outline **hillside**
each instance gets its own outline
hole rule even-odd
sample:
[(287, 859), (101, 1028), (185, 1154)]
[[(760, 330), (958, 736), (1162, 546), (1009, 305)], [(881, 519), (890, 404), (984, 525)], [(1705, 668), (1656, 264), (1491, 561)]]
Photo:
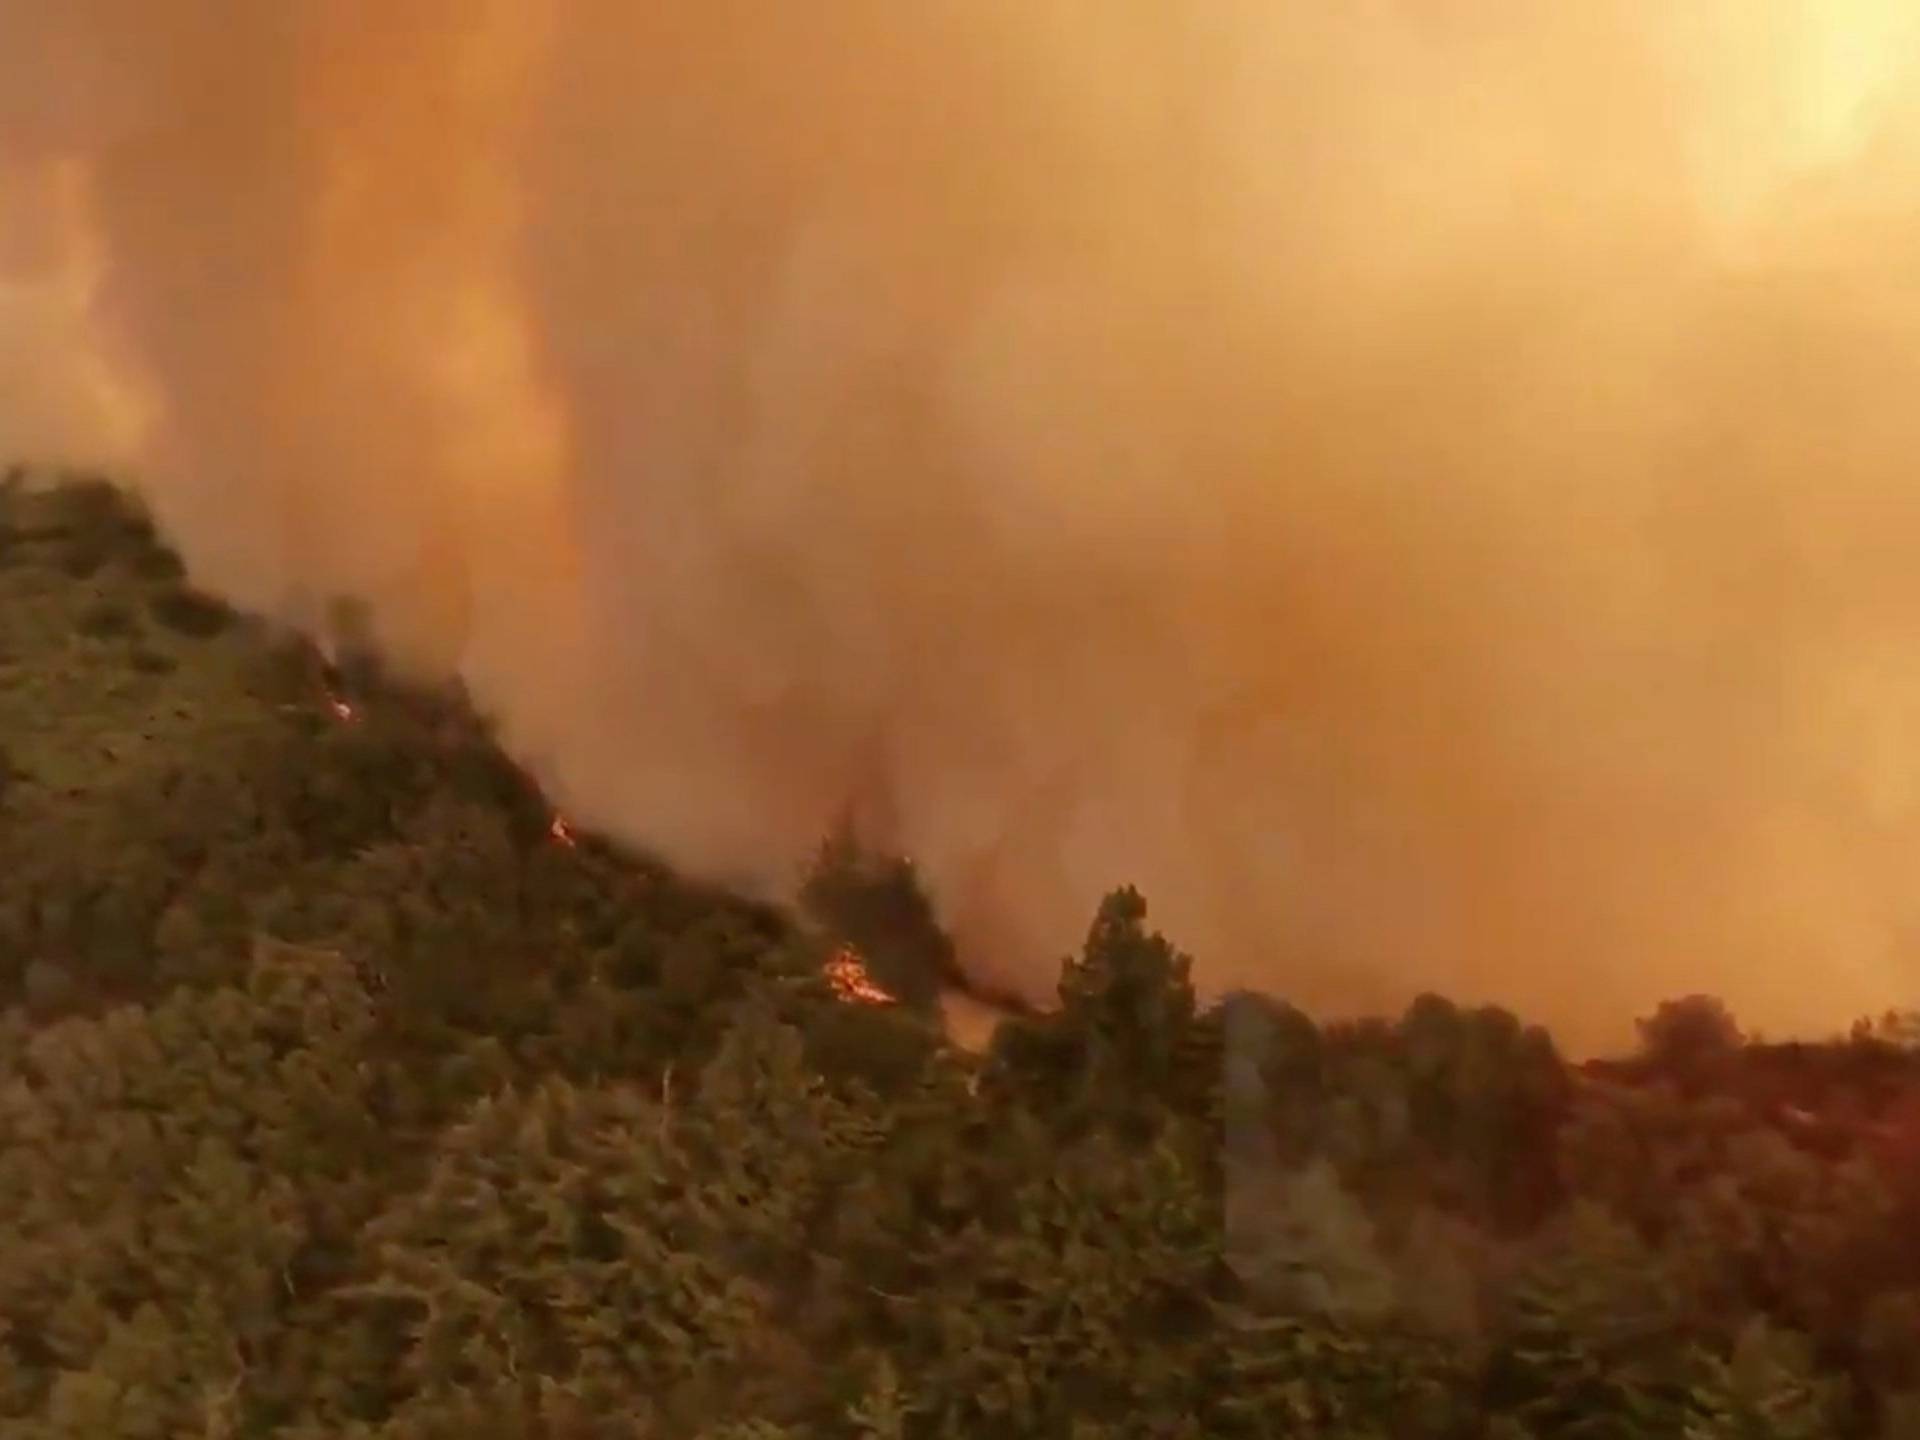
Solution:
[(1653, 1016), (1642, 1055), (1576, 1068), (1519, 1018), (1427, 997), (1393, 1020), (1322, 1027), (1276, 998), (1244, 995), (1199, 1011), (1183, 955), (1148, 928), (1140, 896), (1115, 892), (1062, 972), (1057, 1010), (1010, 1019), (978, 1057), (944, 1043), (938, 1007), (953, 957), (909, 869), (833, 836), (804, 892), (805, 917), (714, 891), (558, 818), (460, 694), (401, 684), (364, 653), (330, 663), (309, 644), (198, 593), (134, 501), (98, 482), (0, 492), (0, 1440), (124, 1436), (639, 1437), (759, 1440), (847, 1437), (1538, 1437), (1920, 1437), (1920, 1048), (1896, 1020), (1828, 1045), (1758, 1045), (1698, 997)]

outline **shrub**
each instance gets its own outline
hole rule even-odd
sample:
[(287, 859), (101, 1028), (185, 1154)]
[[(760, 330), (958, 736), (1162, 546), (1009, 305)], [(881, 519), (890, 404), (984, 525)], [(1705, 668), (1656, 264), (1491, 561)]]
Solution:
[(609, 948), (604, 960), (607, 978), (613, 985), (625, 989), (646, 988), (661, 978), (663, 956), (668, 943), (641, 919), (628, 922), (622, 929), (614, 945)]
[(72, 538), (62, 557), (61, 564), (66, 574), (77, 579), (84, 579), (92, 576), (103, 566), (107, 557), (107, 546), (100, 537), (92, 534), (83, 534)]
[(210, 637), (222, 631), (233, 620), (233, 612), (223, 601), (183, 585), (172, 585), (156, 595), (151, 603), (152, 612), (161, 623), (183, 634), (198, 638)]
[(71, 973), (64, 966), (44, 960), (35, 960), (28, 964), (24, 972), (23, 985), (27, 1007), (38, 1020), (50, 1018), (68, 1009), (76, 996), (77, 986)]
[(1716, 996), (1693, 995), (1661, 1003), (1655, 1014), (1637, 1022), (1644, 1058), (1663, 1070), (1689, 1073), (1716, 1063), (1739, 1050), (1745, 1039), (1736, 1020)]
[(862, 954), (876, 982), (910, 1006), (928, 1012), (937, 1004), (940, 984), (961, 979), (952, 943), (941, 927), (912, 862), (904, 857), (886, 858), (866, 852), (849, 826), (844, 824), (825, 840), (801, 886), (800, 905), (835, 939), (850, 943)]
[(682, 935), (667, 945), (661, 958), (659, 974), (662, 989), (669, 998), (687, 1006), (698, 1006), (712, 999), (722, 982), (720, 957), (696, 935)]
[(122, 602), (104, 599), (93, 602), (80, 615), (76, 626), (82, 634), (97, 638), (127, 635), (135, 629), (135, 620), (132, 611)]
[(176, 582), (184, 576), (185, 567), (177, 553), (163, 544), (155, 543), (142, 549), (133, 561), (132, 567), (136, 575), (145, 580), (164, 582)]
[(318, 658), (303, 639), (295, 636), (281, 636), (249, 653), (244, 669), (244, 683), (249, 694), (266, 703), (282, 706), (310, 703), (321, 687), (321, 666)]

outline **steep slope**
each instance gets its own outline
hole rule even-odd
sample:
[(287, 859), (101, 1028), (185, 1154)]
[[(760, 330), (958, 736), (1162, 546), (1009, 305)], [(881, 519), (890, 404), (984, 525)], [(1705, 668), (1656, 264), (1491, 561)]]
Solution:
[(401, 685), (364, 654), (338, 659), (194, 592), (135, 504), (106, 484), (0, 492), (0, 1440), (130, 1436), (807, 1440), (1521, 1437), (1910, 1437), (1920, 1419), (1920, 1193), (1911, 1184), (1918, 1051), (1894, 1024), (1831, 1047), (1760, 1047), (1700, 996), (1663, 1009), (1638, 1060), (1574, 1070), (1537, 1026), (1428, 995), (1397, 1019), (1324, 1026), (1272, 996), (1197, 1005), (1188, 958), (1149, 928), (1137, 893), (1110, 895), (1061, 973), (1055, 1010), (1008, 1019), (979, 1057), (942, 1043), (938, 1001), (952, 958), (909, 867), (833, 839), (805, 892), (809, 921), (717, 891), (563, 823), (459, 693)]
[[(151, 993), (178, 979), (229, 975), (258, 934), (304, 943), (368, 941), (420, 964), (393, 963), (396, 982), (422, 985), (452, 945), (464, 951), (457, 998), (473, 1002), (475, 985), (535, 970), (561, 939), (628, 969), (672, 968), (671, 939), (686, 928), (737, 926), (768, 942), (805, 944), (787, 917), (675, 879), (663, 866), (558, 826), (534, 784), (494, 747), (483, 723), (457, 691), (426, 691), (389, 680), (367, 656), (332, 666), (309, 644), (194, 591), (136, 503), (109, 485), (89, 482), (38, 490), (14, 483), (0, 499), (0, 740), (6, 758), (0, 851), (9, 879), (0, 921), (0, 993), (18, 994), (36, 965), (42, 1000), (61, 992), (71, 1003)], [(384, 915), (338, 897), (392, 901)]]
[[(583, 942), (629, 969), (670, 966), (673, 935), (685, 927), (740, 925), (766, 939), (825, 944), (824, 933), (803, 942), (791, 918), (678, 881), (662, 866), (591, 836), (578, 837), (548, 810), (535, 785), (495, 748), (484, 724), (457, 690), (427, 691), (392, 681), (365, 655), (330, 666), (311, 645), (195, 592), (135, 502), (107, 484), (90, 481), (34, 490), (15, 482), (0, 501), (0, 738), (4, 751), (0, 860), (11, 878), (0, 914), (0, 996), (17, 992), (34, 966), (40, 999), (131, 996), (186, 976), (228, 973), (251, 934), (404, 953), (403, 982), (430, 986), (436, 973), (468, 1004), (475, 986), (542, 968), (539, 955)], [(917, 1014), (932, 1014), (952, 960), (922, 907), (917, 931), (893, 925), (862, 935), (877, 982)], [(902, 892), (857, 876), (835, 891), (851, 924)], [(383, 896), (397, 902), (384, 917), (337, 898)], [(647, 930), (654, 910), (664, 912), (665, 935)], [(676, 984), (695, 985), (682, 956)]]

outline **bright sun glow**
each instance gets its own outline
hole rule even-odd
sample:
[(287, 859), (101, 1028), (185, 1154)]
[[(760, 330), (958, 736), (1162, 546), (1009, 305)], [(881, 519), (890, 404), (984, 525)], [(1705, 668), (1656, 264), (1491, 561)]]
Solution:
[(1912, 67), (1915, 43), (1920, 40), (1920, 12), (1904, 0), (1861, 0), (1849, 5), (1808, 5), (1808, 43), (1803, 54), (1799, 114), (1799, 142), (1803, 155), (1812, 163), (1831, 163), (1851, 156), (1869, 137), (1876, 116)]

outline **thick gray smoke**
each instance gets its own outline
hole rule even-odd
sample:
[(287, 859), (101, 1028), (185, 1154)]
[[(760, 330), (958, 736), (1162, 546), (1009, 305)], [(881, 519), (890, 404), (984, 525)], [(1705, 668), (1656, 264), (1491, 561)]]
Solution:
[(1511, 1004), (1583, 1045), (1614, 1042), (1662, 995), (1713, 989), (1759, 1028), (1807, 1032), (1920, 996), (1912, 858), (1920, 841), (1920, 302), (1910, 32), (1893, 0), (1634, 3), (959, 0), (634, 4), (627, 0), (68, 0), (0, 6), (0, 449), (125, 462), (215, 584), (299, 618), (343, 589), (371, 596), (387, 639), (425, 666), (459, 667), (572, 809), (705, 872), (778, 890), (843, 805), (922, 865), (976, 970), (1042, 995), (1104, 888), (1135, 881), (1213, 986), (1252, 981), (1328, 1010), (1391, 1006), (1423, 987)]

